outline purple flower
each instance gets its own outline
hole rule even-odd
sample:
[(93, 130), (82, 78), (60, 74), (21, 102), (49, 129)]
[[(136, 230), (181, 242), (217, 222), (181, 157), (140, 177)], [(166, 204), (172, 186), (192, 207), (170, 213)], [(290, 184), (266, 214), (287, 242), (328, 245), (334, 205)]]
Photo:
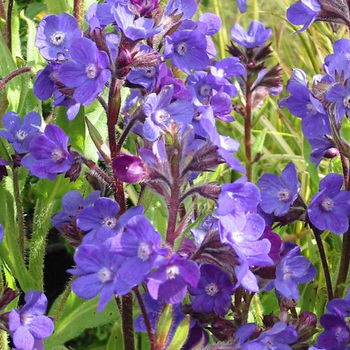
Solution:
[(313, 197), (308, 208), (308, 216), (312, 224), (320, 230), (325, 230), (327, 229), (332, 232), (337, 234), (341, 234), (347, 231), (349, 226), (350, 204), (350, 191), (340, 191), (343, 184), (343, 180), (342, 176), (335, 174), (328, 174), (320, 183), (320, 192)]
[(242, 26), (236, 23), (231, 30), (231, 36), (233, 41), (247, 49), (251, 49), (257, 47), (265, 45), (266, 41), (272, 34), (272, 29), (266, 29), (263, 23), (255, 20), (251, 22), (248, 32), (246, 32)]
[(298, 180), (296, 169), (293, 163), (289, 163), (281, 174), (281, 178), (273, 174), (264, 174), (258, 181), (258, 185), (261, 189), (261, 201), (260, 205), (262, 210), (268, 214), (273, 213), (277, 216), (281, 216), (287, 213), (290, 207), (298, 197), (300, 189), (300, 183)]
[(166, 37), (164, 53), (164, 58), (172, 60), (172, 64), (183, 71), (187, 74), (190, 74), (191, 69), (198, 70), (203, 70), (209, 65), (210, 61), (207, 52), (207, 40), (205, 34), (200, 27), (195, 26), (194, 22), (187, 20), (194, 24), (187, 28), (186, 25), (183, 29), (184, 24), (172, 35)]
[(150, 18), (140, 17), (135, 20), (135, 15), (129, 8), (127, 3), (123, 2), (117, 2), (112, 6), (111, 11), (120, 30), (122, 30), (125, 36), (129, 39), (133, 41), (150, 38), (162, 30), (162, 26), (158, 26), (154, 27), (154, 19)]
[(327, 101), (332, 103), (332, 102), (336, 104), (336, 113), (337, 121), (341, 124), (343, 118), (345, 114), (349, 115), (350, 111), (350, 85), (344, 86), (341, 84), (334, 84), (328, 90), (325, 95), (325, 97)]
[(288, 21), (295, 25), (303, 25), (303, 28), (298, 31), (299, 33), (307, 29), (315, 20), (318, 14), (322, 10), (318, 0), (300, 0), (291, 6), (287, 11), (287, 17)]
[(144, 16), (151, 12), (155, 9), (158, 8), (158, 0), (130, 0), (131, 3), (137, 8), (140, 13), (141, 16)]
[(325, 331), (319, 335), (317, 341), (317, 345), (325, 350), (349, 349), (350, 338), (350, 334), (349, 329), (346, 322), (345, 322), (344, 318), (339, 310), (335, 309), (333, 313), (327, 313), (320, 318), (320, 322)]
[(0, 223), (0, 245), (4, 237), (4, 230), (2, 225)]
[(241, 229), (245, 226), (246, 222), (245, 214), (256, 210), (258, 204), (260, 199), (260, 194), (258, 188), (252, 183), (248, 182), (246, 178), (244, 177), (231, 184), (224, 184), (221, 189), (221, 192), (218, 199), (218, 207), (215, 214), (220, 217), (220, 221), (222, 226), (226, 227), (227, 231)]
[(137, 157), (127, 154), (123, 154), (115, 159), (114, 158), (113, 164), (113, 168), (115, 176), (124, 182), (129, 183), (135, 183), (139, 181), (142, 177), (144, 173), (144, 169), (143, 168), (141, 159)]
[(167, 4), (166, 8), (165, 9), (165, 16), (169, 16), (175, 12), (176, 15), (183, 14), (182, 18), (183, 20), (191, 18), (196, 12), (197, 10), (197, 4), (195, 0), (170, 0)]
[(74, 258), (77, 268), (68, 270), (71, 274), (80, 276), (72, 282), (72, 289), (77, 296), (84, 299), (92, 299), (101, 293), (100, 300), (98, 307), (98, 312), (101, 312), (115, 293), (117, 288), (117, 283), (121, 287), (122, 283), (117, 280), (117, 275), (120, 265), (124, 262), (125, 258), (118, 254), (111, 253), (108, 248), (109, 247), (96, 239), (93, 244), (82, 244), (77, 249)]
[(242, 13), (246, 12), (247, 8), (247, 0), (236, 0), (237, 4), (238, 7), (240, 12)]
[(70, 191), (62, 197), (62, 210), (54, 215), (52, 219), (52, 225), (56, 227), (57, 230), (67, 238), (69, 239), (72, 245), (77, 246), (81, 243), (82, 236), (80, 231), (76, 223), (76, 218), (79, 212), (84, 208), (92, 206), (95, 202), (100, 196), (100, 191), (94, 191), (88, 196), (84, 199), (78, 191)]
[(118, 228), (117, 223), (118, 219), (117, 218), (120, 208), (117, 202), (109, 198), (102, 197), (96, 200), (93, 206), (89, 206), (81, 210), (77, 217), (77, 226), (82, 230), (89, 233), (83, 238), (85, 243), (87, 238), (90, 242), (93, 238), (96, 232), (100, 229), (104, 228), (108, 228), (112, 230), (116, 233)]
[(41, 122), (41, 118), (39, 114), (35, 112), (31, 112), (23, 117), (23, 122), (22, 124), (19, 115), (13, 112), (8, 112), (3, 115), (2, 119), (3, 125), (7, 130), (0, 130), (0, 136), (4, 137), (8, 142), (12, 144), (15, 151), (21, 154), (29, 152), (29, 145), (32, 137), (40, 131)]
[(186, 100), (177, 100), (172, 102), (174, 94), (174, 86), (165, 86), (157, 96), (154, 92), (146, 97), (143, 104), (143, 111), (146, 116), (146, 119), (144, 123), (143, 130), (144, 135), (149, 141), (154, 141), (160, 136), (160, 132), (169, 124), (170, 120), (174, 120), (175, 122), (187, 124), (191, 122), (193, 114), (192, 104)]
[(291, 350), (292, 348), (287, 344), (294, 344), (298, 339), (298, 335), (295, 329), (291, 327), (287, 326), (286, 322), (277, 322), (272, 328), (264, 332), (256, 339), (247, 342), (242, 346), (242, 350), (274, 349), (283, 350)]
[(31, 290), (25, 294), (25, 305), (19, 310), (12, 309), (9, 315), (9, 329), (12, 333), (13, 343), (17, 349), (26, 350), (44, 349), (43, 339), (49, 337), (53, 332), (54, 328), (54, 324), (51, 318), (47, 316), (44, 316), (47, 306), (47, 299), (43, 292)]
[(34, 136), (29, 146), (30, 153), (23, 158), (21, 164), (26, 168), (30, 170), (32, 175), (42, 178), (47, 178), (51, 180), (54, 180), (58, 174), (63, 173), (69, 170), (74, 162), (74, 158), (69, 154), (68, 149), (69, 138), (58, 126), (50, 124), (46, 126), (44, 134)]
[(58, 70), (61, 65), (55, 62), (51, 62), (50, 64), (45, 67), (45, 69), (41, 70), (37, 73), (37, 78), (34, 84), (34, 88), (33, 90), (36, 97), (41, 100), (45, 100), (51, 97), (55, 91), (59, 90), (58, 89), (55, 83), (58, 82)]
[(58, 16), (54, 15), (45, 16), (39, 25), (35, 40), (35, 44), (39, 49), (42, 56), (48, 60), (61, 60), (59, 61), (67, 60), (70, 56), (70, 47), (72, 42), (76, 39), (82, 37), (82, 32), (78, 27), (77, 20), (72, 16), (66, 13), (62, 13)]
[(166, 265), (161, 266), (158, 270), (148, 275), (147, 287), (150, 294), (153, 299), (157, 299), (159, 298), (165, 301), (166, 303), (175, 304), (182, 302), (186, 294), (188, 283), (193, 289), (197, 287), (200, 275), (199, 268), (195, 262), (181, 258), (178, 254), (173, 254)]
[(59, 78), (63, 84), (71, 88), (75, 88), (73, 96), (76, 101), (84, 105), (90, 105), (99, 93), (103, 91), (104, 86), (111, 77), (111, 73), (109, 69), (109, 59), (106, 52), (98, 50), (96, 44), (87, 38), (79, 38), (72, 43), (70, 51), (72, 60), (65, 63), (59, 68)]
[(228, 274), (224, 272), (217, 266), (209, 264), (203, 264), (200, 268), (200, 279), (197, 288), (188, 288), (191, 295), (192, 305), (193, 310), (197, 312), (208, 313), (215, 311), (218, 315), (224, 316), (230, 308), (231, 304), (231, 299), (234, 289), (232, 283)]
[(305, 283), (311, 281), (316, 275), (316, 268), (311, 264), (309, 260), (301, 255), (300, 250), (300, 246), (296, 246), (288, 252), (281, 260), (276, 269), (276, 273), (275, 286), (276, 290), (280, 293), (285, 297), (291, 299), (291, 298), (299, 300), (300, 296), (298, 288), (298, 283)]
[(145, 280), (145, 276), (152, 270), (160, 266), (165, 263), (164, 255), (169, 253), (168, 249), (160, 247), (162, 239), (159, 233), (155, 231), (152, 225), (146, 217), (142, 215), (137, 215), (130, 219), (122, 232), (115, 237), (113, 239), (110, 246), (110, 252), (126, 257), (127, 259), (121, 266), (118, 273), (118, 280), (123, 280), (124, 284), (131, 286), (126, 290), (117, 289), (118, 294), (125, 294), (130, 291), (131, 288), (141, 283)]

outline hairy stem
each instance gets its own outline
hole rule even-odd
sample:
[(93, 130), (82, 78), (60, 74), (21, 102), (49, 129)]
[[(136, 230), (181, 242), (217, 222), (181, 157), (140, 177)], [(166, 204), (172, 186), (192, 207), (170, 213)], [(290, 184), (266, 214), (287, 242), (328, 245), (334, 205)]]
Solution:
[(82, 29), (84, 21), (84, 0), (74, 0), (74, 16), (77, 20), (79, 27)]
[(55, 323), (57, 324), (57, 323), (61, 316), (66, 303), (70, 294), (71, 290), (72, 283), (77, 277), (78, 276), (73, 276), (69, 282), (62, 296), (62, 298), (58, 306), (54, 316)]
[(350, 228), (343, 236), (343, 240), (342, 247), (341, 256), (338, 275), (336, 283), (335, 292), (335, 297), (338, 298), (342, 297), (342, 296), (344, 289), (344, 285), (343, 285), (346, 281), (349, 269), (350, 259)]
[(252, 105), (251, 107), (252, 101), (252, 94), (250, 90), (250, 85), (251, 84), (247, 83), (246, 88), (246, 98), (245, 121), (245, 149), (247, 161), (246, 169), (247, 171), (247, 175), (248, 181), (251, 181), (252, 177), (252, 163), (251, 142), (251, 123)]
[(7, 45), (10, 51), (12, 52), (12, 19), (13, 5), (14, 1), (13, 0), (9, 0), (7, 12), (6, 30), (7, 38)]
[(172, 170), (172, 176), (173, 180), (171, 188), (171, 195), (169, 199), (170, 200), (169, 205), (169, 215), (167, 231), (166, 236), (166, 240), (172, 247), (176, 238), (176, 229), (177, 217), (180, 204), (180, 195), (181, 197), (180, 188), (181, 186), (180, 183), (179, 164), (178, 153), (174, 153), (171, 166)]
[(326, 282), (328, 299), (329, 301), (333, 299), (333, 292), (331, 279), (329, 269), (325, 252), (323, 244), (321, 237), (322, 232), (315, 227), (314, 226), (310, 227), (312, 228), (317, 244), (320, 255), (322, 265), (325, 277)]
[(19, 69), (18, 69), (12, 72), (1, 80), (0, 83), (0, 91), (5, 87), (7, 83), (17, 76), (24, 73), (30, 72), (32, 68), (30, 67), (24, 67)]
[(122, 297), (122, 321), (123, 319), (122, 325), (124, 341), (124, 350), (134, 350), (135, 348), (133, 321), (132, 295), (133, 294), (129, 293), (128, 294)]
[(25, 257), (25, 229), (24, 220), (23, 209), (19, 185), (19, 180), (17, 172), (16, 168), (15, 170), (14, 168), (12, 172), (13, 174), (14, 196), (16, 205), (18, 222), (19, 232), (19, 241), (20, 249), (23, 261), (24, 261)]
[(154, 343), (155, 341), (153, 332), (151, 326), (147, 311), (142, 297), (139, 291), (138, 287), (136, 287), (133, 289), (137, 298), (143, 317), (146, 327), (148, 335), (150, 342), (150, 349), (153, 350), (154, 350)]

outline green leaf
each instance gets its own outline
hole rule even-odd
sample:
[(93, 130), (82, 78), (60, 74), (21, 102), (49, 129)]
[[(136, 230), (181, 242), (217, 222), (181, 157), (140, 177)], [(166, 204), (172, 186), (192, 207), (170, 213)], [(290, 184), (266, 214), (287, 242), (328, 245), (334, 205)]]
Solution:
[[(0, 50), (1, 54), (0, 65), (0, 76), (5, 77), (17, 69), (17, 67), (1, 33), (0, 34)], [(19, 86), (21, 86), (21, 76), (17, 76), (6, 84), (6, 92), (7, 98), (9, 102), (8, 110), (17, 111), (19, 103), (20, 97), (20, 93)]]
[[(63, 344), (70, 340), (75, 338), (81, 334), (84, 330), (112, 323), (118, 319), (119, 313), (117, 306), (114, 300), (110, 301), (101, 313), (96, 312), (100, 296), (90, 300), (83, 300), (79, 298), (73, 293), (71, 293), (67, 301), (61, 317), (56, 321), (54, 334), (45, 341), (45, 349), (51, 349), (55, 346)], [(56, 310), (50, 310), (50, 316), (54, 316), (53, 312)]]
[(262, 151), (266, 137), (267, 132), (267, 128), (263, 129), (256, 138), (253, 145), (252, 146), (252, 152), (253, 160), (255, 156)]
[(58, 109), (56, 122), (70, 138), (70, 144), (72, 148), (84, 154), (85, 144), (85, 123), (84, 118), (85, 108), (82, 106), (74, 120), (69, 121), (67, 117), (67, 109), (64, 107), (59, 107)]
[(46, 0), (47, 8), (49, 14), (54, 14), (58, 15), (63, 12), (67, 12), (67, 4), (65, 0)]
[(113, 350), (117, 349), (120, 350), (124, 350), (124, 346), (123, 339), (122, 329), (119, 322), (115, 322), (111, 330), (111, 332), (107, 345), (107, 349), (105, 350)]
[(317, 192), (318, 192), (319, 180), (317, 169), (315, 168), (315, 164), (310, 161), (310, 155), (312, 151), (312, 150), (306, 138), (303, 138), (303, 153), (308, 172), (310, 176), (311, 181), (310, 182), (311, 191), (313, 194)]
[(21, 46), (20, 35), (20, 23), (18, 11), (18, 7), (15, 1), (13, 4), (13, 9), (11, 27), (11, 47), (12, 55), (13, 59), (16, 59), (16, 57), (22, 58)]
[(187, 339), (190, 327), (190, 316), (186, 315), (185, 319), (181, 322), (177, 328), (170, 344), (167, 348), (167, 350), (180, 350), (185, 343), (186, 339)]
[(170, 332), (173, 320), (173, 307), (171, 304), (167, 304), (159, 318), (157, 325), (156, 332), (155, 340), (156, 348), (162, 349), (166, 347), (165, 346), (167, 342), (168, 336)]
[[(300, 300), (301, 300), (301, 306), (300, 304), (301, 309), (300, 312), (308, 311), (312, 312), (314, 309), (316, 301), (317, 285), (317, 281), (312, 281), (314, 282), (309, 283), (303, 290)], [(323, 273), (323, 271), (320, 272)]]
[(39, 14), (44, 12), (46, 8), (46, 5), (43, 3), (36, 2), (34, 3), (30, 3), (26, 8), (25, 12), (25, 16), (29, 18), (29, 19), (33, 19)]

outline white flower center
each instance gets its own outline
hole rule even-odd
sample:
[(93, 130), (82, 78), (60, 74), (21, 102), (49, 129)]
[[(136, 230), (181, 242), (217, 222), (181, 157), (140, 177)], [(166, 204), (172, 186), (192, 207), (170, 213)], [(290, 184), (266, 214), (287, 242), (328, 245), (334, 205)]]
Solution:
[(24, 326), (30, 325), (33, 321), (34, 317), (32, 314), (28, 313), (23, 313), (21, 316), (21, 324)]
[(206, 97), (210, 95), (211, 93), (211, 89), (210, 85), (206, 84), (204, 84), (200, 87), (199, 91), (201, 96), (205, 96)]
[(281, 201), (288, 201), (290, 196), (290, 192), (288, 190), (284, 189), (280, 191), (279, 191), (277, 195), (278, 199)]
[(64, 32), (58, 31), (56, 32), (50, 36), (50, 40), (52, 43), (53, 44), (57, 46), (61, 45), (62, 43), (65, 39), (66, 34)]
[(251, 35), (248, 35), (247, 40), (248, 42), (253, 43), (255, 40), (255, 38), (253, 34), (249, 34)]
[(17, 140), (22, 141), (26, 138), (28, 134), (23, 130), (19, 130), (17, 131), (15, 136)]
[(102, 283), (105, 283), (110, 281), (113, 280), (113, 275), (114, 275), (112, 271), (110, 271), (107, 267), (103, 267), (98, 271), (98, 275), (99, 279)]
[(332, 210), (334, 206), (334, 202), (331, 198), (327, 197), (323, 199), (322, 198), (321, 205), (322, 209), (327, 212), (332, 211)]
[(106, 217), (108, 218), (104, 218), (101, 223), (102, 226), (109, 227), (111, 229), (112, 229), (116, 226), (117, 220), (115, 217)]
[(343, 100), (343, 104), (346, 108), (350, 108), (350, 95), (346, 96)]
[(184, 42), (183, 42), (179, 44), (176, 49), (177, 53), (182, 56), (186, 54), (187, 50), (187, 44)]
[(88, 78), (90, 79), (94, 79), (96, 78), (98, 74), (97, 75), (98, 71), (96, 65), (93, 63), (89, 64), (86, 68), (86, 73)]
[(310, 101), (306, 106), (307, 111), (313, 114), (316, 114), (317, 112), (314, 106)]
[(173, 279), (175, 279), (176, 275), (180, 274), (179, 273), (179, 268), (177, 266), (173, 265), (174, 266), (170, 266), (166, 268), (167, 278), (168, 280)]
[(65, 152), (62, 150), (58, 148), (56, 149), (51, 153), (51, 157), (54, 162), (56, 163), (61, 161), (65, 159), (66, 158), (65, 156)]
[(160, 110), (156, 112), (155, 117), (155, 121), (159, 124), (163, 124), (166, 120), (170, 118), (170, 116), (167, 112), (166, 110)]
[(224, 69), (221, 68), (217, 70), (217, 76), (218, 76), (222, 78), (224, 78), (225, 74), (225, 73)]
[(194, 114), (193, 120), (194, 119), (195, 121), (199, 121), (201, 120), (203, 115), (200, 111), (196, 111)]
[(151, 253), (151, 250), (148, 244), (144, 242), (141, 242), (138, 248), (138, 257), (143, 261), (144, 261), (148, 260)]
[(214, 297), (219, 291), (218, 285), (215, 283), (213, 282), (209, 284), (205, 287), (205, 291), (207, 295)]
[(150, 67), (145, 69), (144, 68), (143, 75), (149, 78), (151, 78), (155, 76), (156, 72), (155, 68), (154, 67)]

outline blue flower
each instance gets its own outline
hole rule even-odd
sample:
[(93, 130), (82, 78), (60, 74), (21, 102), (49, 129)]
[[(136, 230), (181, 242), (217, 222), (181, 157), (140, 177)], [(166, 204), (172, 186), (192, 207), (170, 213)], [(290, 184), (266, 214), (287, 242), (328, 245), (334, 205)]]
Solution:
[(72, 42), (76, 39), (82, 37), (82, 31), (79, 29), (77, 21), (74, 17), (66, 13), (62, 13), (58, 16), (54, 15), (45, 16), (40, 23), (37, 32), (35, 40), (35, 45), (40, 49), (40, 53), (46, 60), (58, 60), (62, 61), (67, 60), (70, 56), (70, 47)]
[(293, 163), (289, 163), (281, 174), (281, 178), (273, 174), (264, 174), (258, 181), (258, 185), (261, 189), (261, 201), (260, 205), (262, 210), (268, 214), (273, 213), (277, 216), (281, 216), (287, 213), (290, 207), (298, 197), (300, 189), (300, 183), (298, 180), (296, 169)]
[(69, 137), (57, 126), (51, 124), (46, 126), (44, 134), (34, 136), (29, 146), (30, 153), (23, 158), (21, 162), (23, 166), (31, 171), (31, 174), (40, 178), (46, 178), (53, 180), (56, 178), (57, 174), (64, 173), (70, 169), (74, 162), (74, 158), (69, 154), (68, 149)]
[(321, 6), (318, 0), (300, 0), (291, 6), (287, 11), (287, 17), (288, 21), (295, 25), (303, 25), (303, 28), (298, 31), (299, 33), (307, 29), (315, 20), (318, 14), (321, 10)]
[(98, 50), (96, 44), (87, 38), (79, 38), (72, 43), (70, 51), (72, 60), (64, 63), (59, 69), (59, 78), (63, 84), (70, 88), (75, 88), (73, 96), (78, 103), (85, 105), (91, 104), (98, 94), (103, 91), (105, 85), (112, 75), (109, 69), (109, 59), (106, 52)]
[(296, 246), (288, 252), (281, 260), (276, 269), (275, 289), (286, 298), (290, 299), (292, 298), (298, 300), (300, 296), (298, 288), (298, 283), (305, 283), (311, 281), (316, 275), (316, 268), (311, 264), (309, 260), (301, 255), (300, 250), (300, 246)]
[(327, 175), (320, 183), (320, 192), (313, 197), (308, 208), (308, 216), (312, 224), (320, 230), (328, 230), (334, 233), (339, 234), (345, 233), (348, 229), (349, 225), (350, 205), (350, 191), (340, 191), (343, 184), (343, 177), (340, 175), (331, 173)]
[(18, 114), (13, 112), (8, 112), (3, 115), (2, 119), (3, 125), (7, 130), (0, 130), (0, 135), (5, 138), (8, 142), (12, 144), (14, 149), (18, 153), (23, 154), (29, 152), (29, 145), (34, 135), (36, 135), (40, 130), (41, 122), (41, 118), (39, 114), (35, 112), (31, 112), (23, 117), (23, 121), (21, 124), (21, 120)]
[(272, 34), (272, 29), (265, 29), (264, 24), (255, 20), (251, 22), (248, 32), (246, 32), (242, 26), (237, 23), (232, 27), (231, 32), (231, 36), (233, 41), (247, 49), (250, 49), (261, 46), (264, 46), (267, 40)]
[(12, 309), (9, 315), (9, 330), (11, 331), (14, 345), (17, 349), (26, 350), (44, 349), (43, 339), (48, 338), (53, 333), (54, 327), (53, 320), (49, 317), (44, 315), (48, 302), (46, 297), (42, 292), (31, 290), (25, 294), (25, 305), (19, 310)]

